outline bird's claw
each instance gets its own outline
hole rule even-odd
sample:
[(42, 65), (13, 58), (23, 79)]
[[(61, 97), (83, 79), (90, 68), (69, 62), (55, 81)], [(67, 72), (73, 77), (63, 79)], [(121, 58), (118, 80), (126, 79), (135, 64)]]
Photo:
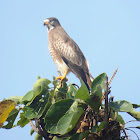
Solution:
[(63, 76), (60, 76), (55, 79), (56, 80), (60, 80), (60, 82), (61, 84), (63, 80), (69, 81), (68, 80), (67, 78)]

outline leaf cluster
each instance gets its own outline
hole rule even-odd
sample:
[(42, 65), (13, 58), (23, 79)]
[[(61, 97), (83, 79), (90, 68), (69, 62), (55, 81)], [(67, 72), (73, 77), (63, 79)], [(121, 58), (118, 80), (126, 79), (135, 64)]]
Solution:
[[(73, 84), (66, 85), (68, 84), (64, 81), (62, 85), (57, 81), (51, 81), (47, 79), (43, 78), (37, 80), (33, 87), (33, 90), (30, 91), (22, 97), (18, 96), (11, 96), (8, 100), (12, 101), (17, 104), (17, 108), (11, 108), (13, 109), (10, 113), (7, 111), (6, 118), (4, 115), (4, 120), (2, 123), (2, 125), (6, 119), (7, 124), (1, 127), (6, 129), (10, 129), (17, 126), (23, 127), (29, 123), (30, 123), (32, 128), (30, 133), (31, 135), (36, 132), (35, 140), (47, 139), (60, 140), (83, 140), (84, 138), (89, 139), (93, 139), (100, 140), (112, 138), (113, 139), (118, 138), (116, 139), (124, 139), (128, 137), (125, 134), (123, 138), (122, 137), (119, 132), (125, 128), (125, 123), (119, 112), (125, 112), (129, 114), (134, 117), (138, 121), (140, 121), (140, 112), (136, 112), (134, 109), (140, 107), (140, 105), (132, 104), (127, 101), (123, 100), (119, 101), (108, 100), (107, 108), (108, 112), (106, 115), (106, 108), (105, 103), (103, 103), (104, 94), (106, 89), (106, 82), (107, 77), (106, 73), (102, 73), (97, 77), (93, 80), (90, 93), (83, 81), (81, 79), (81, 86), (78, 90)], [(15, 121), (18, 115), (20, 113), (20, 118), (16, 123)], [(105, 116), (109, 119), (106, 122)], [(107, 91), (109, 97), (110, 90)], [(139, 125), (137, 128), (140, 129)]]

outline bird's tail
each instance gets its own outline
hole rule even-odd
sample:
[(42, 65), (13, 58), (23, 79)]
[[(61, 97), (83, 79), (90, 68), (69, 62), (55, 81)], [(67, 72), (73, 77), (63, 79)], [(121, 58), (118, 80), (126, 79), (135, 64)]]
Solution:
[(89, 73), (85, 75), (87, 76), (86, 77), (87, 83), (86, 82), (87, 87), (89, 90), (90, 92), (92, 81), (94, 80), (93, 76)]
[(89, 75), (89, 76), (92, 83), (94, 79), (92, 75), (91, 74), (90, 72)]

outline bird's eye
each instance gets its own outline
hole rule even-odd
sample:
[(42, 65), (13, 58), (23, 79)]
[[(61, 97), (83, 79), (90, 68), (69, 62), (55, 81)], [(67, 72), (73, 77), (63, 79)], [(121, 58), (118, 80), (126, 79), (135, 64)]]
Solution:
[(55, 23), (54, 22), (53, 19), (50, 23), (51, 24)]

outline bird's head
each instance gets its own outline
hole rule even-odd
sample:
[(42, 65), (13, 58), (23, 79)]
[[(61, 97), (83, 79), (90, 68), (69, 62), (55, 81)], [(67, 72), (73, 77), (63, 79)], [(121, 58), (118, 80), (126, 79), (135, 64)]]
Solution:
[(49, 18), (48, 18), (44, 20), (44, 25), (47, 26), (48, 30), (49, 31), (53, 29), (58, 26), (60, 26), (60, 24), (58, 20), (59, 19), (57, 19), (53, 17)]

